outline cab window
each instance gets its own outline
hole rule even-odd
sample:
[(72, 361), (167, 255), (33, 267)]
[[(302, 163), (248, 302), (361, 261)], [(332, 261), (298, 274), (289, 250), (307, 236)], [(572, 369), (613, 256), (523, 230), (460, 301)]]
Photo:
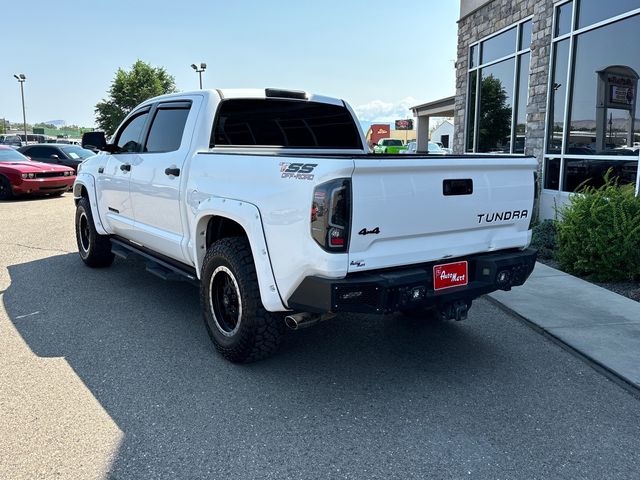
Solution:
[(146, 124), (149, 113), (148, 109), (145, 111), (132, 117), (118, 134), (117, 139), (115, 143), (117, 147), (116, 153), (137, 152), (141, 152), (141, 139), (144, 128)]
[(145, 153), (150, 153), (171, 152), (179, 149), (188, 115), (190, 106), (190, 102), (176, 102), (158, 106), (155, 114), (144, 150)]

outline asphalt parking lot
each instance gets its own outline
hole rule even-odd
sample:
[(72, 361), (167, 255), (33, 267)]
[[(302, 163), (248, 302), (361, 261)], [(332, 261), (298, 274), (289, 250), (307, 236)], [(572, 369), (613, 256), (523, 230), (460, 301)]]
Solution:
[(70, 478), (223, 478), (227, 479), (388, 478), (512, 478), (517, 479), (638, 478), (640, 459), (640, 399), (486, 300), (476, 302), (466, 322), (423, 323), (396, 316), (341, 316), (310, 329), (288, 333), (279, 354), (264, 362), (243, 366), (230, 364), (215, 353), (203, 326), (196, 288), (187, 284), (165, 282), (145, 272), (143, 263), (118, 260), (107, 270), (91, 270), (82, 264), (76, 252), (73, 226), (74, 206), (70, 193), (60, 198), (0, 202), (0, 479)]

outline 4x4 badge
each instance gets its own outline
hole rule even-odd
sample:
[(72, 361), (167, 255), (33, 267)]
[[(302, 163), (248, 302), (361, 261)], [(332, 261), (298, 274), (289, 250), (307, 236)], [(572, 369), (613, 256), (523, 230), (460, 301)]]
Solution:
[(376, 234), (380, 234), (380, 228), (378, 227), (376, 227), (372, 230), (368, 230), (365, 228), (361, 229), (358, 233), (360, 235)]

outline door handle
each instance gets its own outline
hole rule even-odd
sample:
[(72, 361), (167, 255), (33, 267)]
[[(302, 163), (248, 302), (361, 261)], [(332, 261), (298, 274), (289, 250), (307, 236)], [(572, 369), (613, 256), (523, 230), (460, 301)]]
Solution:
[(169, 167), (165, 169), (165, 174), (168, 176), (176, 176), (176, 177), (180, 175), (180, 169), (178, 168), (173, 167)]
[(129, 164), (124, 164), (120, 165), (120, 170), (124, 172), (124, 171), (128, 171), (127, 172), (131, 170), (131, 165)]

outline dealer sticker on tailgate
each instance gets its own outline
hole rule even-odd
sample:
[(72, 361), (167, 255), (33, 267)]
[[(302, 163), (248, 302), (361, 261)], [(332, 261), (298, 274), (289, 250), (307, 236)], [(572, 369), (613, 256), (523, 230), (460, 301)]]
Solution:
[(468, 265), (467, 261), (461, 261), (447, 264), (437, 265), (433, 267), (434, 285), (434, 290), (439, 290), (459, 286), (467, 285), (468, 281)]

